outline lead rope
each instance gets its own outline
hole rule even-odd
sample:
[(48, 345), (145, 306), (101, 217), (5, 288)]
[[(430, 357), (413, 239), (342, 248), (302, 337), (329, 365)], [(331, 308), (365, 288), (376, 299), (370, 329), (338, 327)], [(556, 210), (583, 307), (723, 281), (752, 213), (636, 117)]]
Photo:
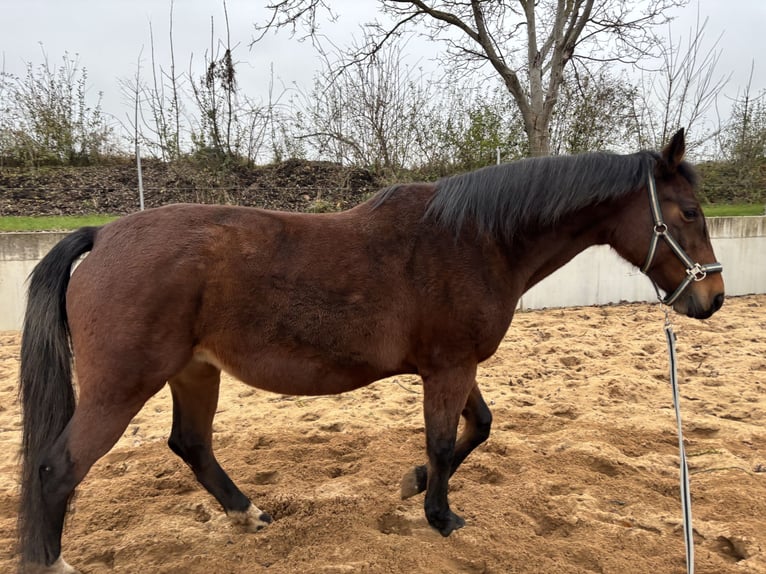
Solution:
[(686, 556), (687, 574), (694, 574), (694, 552), (689, 475), (683, 437), (679, 390), (677, 378), (677, 364), (675, 343), (676, 338), (670, 317), (670, 308), (661, 303), (661, 309), (665, 315), (664, 330), (668, 346), (669, 356), (670, 378), (677, 424), (680, 459), (680, 487), (683, 516), (683, 525)]

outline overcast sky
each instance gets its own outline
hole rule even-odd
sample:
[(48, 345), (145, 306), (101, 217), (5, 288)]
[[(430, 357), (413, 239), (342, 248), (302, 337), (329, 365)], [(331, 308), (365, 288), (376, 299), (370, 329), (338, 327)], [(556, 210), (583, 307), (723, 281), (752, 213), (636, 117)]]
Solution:
[[(91, 92), (104, 91), (103, 106), (106, 112), (124, 119), (126, 107), (120, 92), (118, 79), (132, 77), (136, 68), (136, 61), (142, 49), (145, 67), (149, 56), (149, 21), (153, 23), (157, 60), (168, 68), (168, 44), (169, 0), (0, 0), (0, 54), (7, 72), (23, 74), (25, 62), (41, 63), (41, 42), (52, 64), (58, 63), (64, 52), (79, 55), (80, 65), (87, 68)], [(766, 87), (766, 35), (763, 30), (766, 20), (766, 0), (699, 0), (677, 14), (673, 26), (674, 36), (688, 36), (696, 18), (697, 6), (703, 19), (709, 17), (705, 38), (710, 44), (720, 36), (719, 46), (722, 51), (719, 69), (721, 75), (733, 73), (724, 93), (731, 98), (747, 83), (751, 65), (755, 60), (753, 92), (757, 93)], [(266, 0), (227, 0), (233, 43), (240, 45), (233, 54), (241, 64), (238, 70), (241, 88), (255, 98), (265, 98), (271, 64), (280, 85), (308, 87), (319, 62), (310, 42), (299, 42), (286, 31), (276, 35), (271, 34), (250, 50), (248, 45), (253, 36), (253, 22), (267, 18)], [(210, 18), (214, 16), (218, 35), (223, 37), (224, 27), (222, 3), (215, 0), (175, 0), (174, 37), (177, 66), (188, 71), (190, 54), (199, 64), (210, 44)], [(323, 31), (338, 44), (345, 44), (352, 33), (359, 36), (358, 24), (374, 17), (377, 5), (376, 0), (332, 0), (332, 4), (339, 17), (338, 23), (324, 25)], [(418, 42), (408, 44), (408, 50), (418, 50)], [(725, 100), (721, 106), (729, 109)]]

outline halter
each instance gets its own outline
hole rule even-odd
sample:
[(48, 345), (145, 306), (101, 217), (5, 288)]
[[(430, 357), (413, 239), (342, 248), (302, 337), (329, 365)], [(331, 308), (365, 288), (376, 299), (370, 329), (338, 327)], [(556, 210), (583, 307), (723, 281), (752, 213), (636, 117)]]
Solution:
[(721, 273), (723, 268), (721, 262), (716, 262), (702, 265), (692, 260), (677, 241), (673, 238), (662, 218), (662, 213), (653, 174), (649, 172), (648, 187), (651, 211), (654, 222), (653, 232), (646, 260), (640, 269), (642, 273), (646, 274), (654, 259), (660, 238), (664, 239), (670, 248), (686, 267), (686, 276), (675, 290), (664, 298), (662, 298), (656, 284), (652, 281), (661, 303), (671, 307), (690, 284), (705, 279), (708, 273)]

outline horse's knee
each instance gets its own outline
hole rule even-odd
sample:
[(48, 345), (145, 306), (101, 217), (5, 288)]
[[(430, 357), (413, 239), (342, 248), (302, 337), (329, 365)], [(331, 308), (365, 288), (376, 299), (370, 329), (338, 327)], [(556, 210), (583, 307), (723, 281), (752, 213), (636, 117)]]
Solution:
[(170, 449), (185, 462), (190, 465), (192, 469), (196, 471), (201, 469), (208, 458), (212, 455), (209, 446), (202, 441), (198, 440), (193, 437), (187, 436), (174, 430), (171, 434), (167, 443)]
[(171, 451), (181, 458), (182, 460), (186, 461), (189, 456), (189, 447), (188, 440), (186, 440), (174, 420), (174, 424), (170, 435), (168, 439), (167, 443)]
[(168, 446), (172, 452), (184, 460), (184, 452), (182, 444), (178, 437), (173, 434), (172, 433), (167, 442)]
[(489, 438), (493, 419), (492, 414), (488, 407), (485, 407), (478, 412), (475, 424), (476, 434), (476, 438), (479, 444), (483, 443)]
[[(207, 393), (190, 394), (189, 389), (186, 385), (187, 381), (179, 375), (171, 381), (171, 391), (173, 398), (173, 419), (171, 431), (167, 444), (172, 451), (181, 458), (195, 470), (205, 465), (212, 456), (212, 423), (217, 395), (213, 391), (213, 386), (217, 389), (217, 379), (211, 388), (204, 389)], [(199, 369), (201, 365), (192, 361), (183, 372), (188, 376), (195, 373), (195, 369)], [(216, 377), (221, 373), (213, 368), (213, 372)], [(192, 379), (192, 383), (196, 384), (200, 382)]]
[(181, 458), (185, 460), (189, 449), (189, 440), (181, 430), (178, 420), (174, 419), (172, 429), (168, 439), (167, 443), (172, 452)]

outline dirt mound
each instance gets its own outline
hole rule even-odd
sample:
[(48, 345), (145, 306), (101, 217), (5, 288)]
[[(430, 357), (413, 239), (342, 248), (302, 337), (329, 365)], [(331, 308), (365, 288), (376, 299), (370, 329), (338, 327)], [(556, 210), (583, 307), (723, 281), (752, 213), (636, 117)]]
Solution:
[[(496, 418), (489, 441), (472, 454), (451, 480), (451, 504), (466, 520), (466, 527), (445, 539), (428, 527), (422, 512), (423, 495), (401, 502), (398, 480), (412, 465), (425, 460), (419, 379), (399, 376), (338, 397), (297, 398), (271, 394), (225, 379), (214, 428), (218, 459), (254, 503), (274, 516), (275, 522), (259, 533), (247, 534), (231, 524), (181, 461), (165, 446), (173, 408), (165, 389), (137, 415), (116, 447), (95, 465), (76, 497), (64, 537), (64, 558), (87, 573), (403, 573), (684, 573), (678, 478), (678, 455), (661, 312), (653, 305), (638, 304), (519, 313), (497, 354), (480, 367), (477, 380)], [(766, 303), (766, 296), (730, 299), (719, 313), (703, 323), (674, 317), (679, 338), (679, 368), (693, 504), (698, 574), (766, 573)], [(16, 391), (18, 333), (0, 334), (0, 463), (0, 572), (12, 572), (17, 485), (15, 455), (20, 441)]]
[[(353, 206), (382, 186), (371, 172), (358, 168), (347, 168), (334, 163), (291, 160), (281, 163), (251, 168), (240, 168), (216, 172), (203, 169), (189, 162), (164, 163), (157, 161), (146, 161), (142, 167), (146, 207), (156, 207), (170, 203), (186, 202), (242, 205), (294, 211), (321, 211), (343, 209)], [(126, 214), (136, 211), (139, 204), (136, 166), (125, 161), (105, 166), (69, 168), (45, 168), (31, 171), (12, 168), (0, 169), (0, 215)]]

